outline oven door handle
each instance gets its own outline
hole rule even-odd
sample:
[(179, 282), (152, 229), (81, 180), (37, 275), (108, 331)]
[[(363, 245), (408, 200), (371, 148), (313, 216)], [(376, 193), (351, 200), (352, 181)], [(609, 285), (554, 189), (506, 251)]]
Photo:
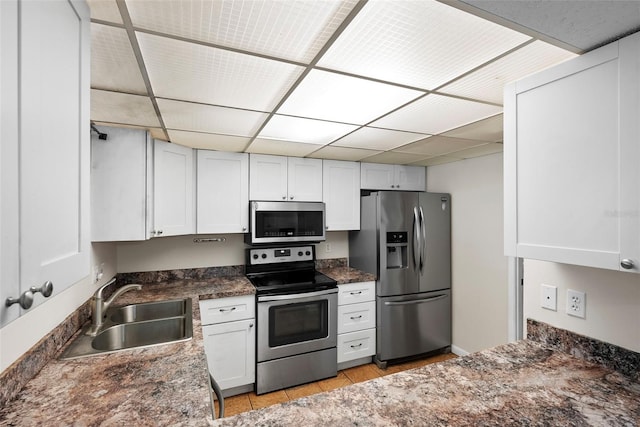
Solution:
[(268, 295), (262, 296), (258, 296), (258, 302), (278, 301), (287, 300), (298, 299), (308, 297), (312, 297), (326, 295), (328, 295), (339, 292), (336, 288), (331, 289), (313, 292), (302, 293), (283, 295), (274, 295), (272, 296)]

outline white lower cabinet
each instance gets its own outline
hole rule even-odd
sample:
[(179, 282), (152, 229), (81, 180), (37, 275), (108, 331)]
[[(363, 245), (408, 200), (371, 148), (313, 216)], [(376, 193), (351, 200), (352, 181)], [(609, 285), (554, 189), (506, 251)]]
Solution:
[(255, 305), (254, 295), (224, 298), (199, 301), (200, 305), (204, 345), (209, 371), (222, 390), (225, 397), (231, 396), (253, 390), (253, 385), (255, 381)]
[(375, 281), (346, 284), (339, 286), (338, 301), (338, 340), (337, 347), (338, 369), (343, 369), (371, 362), (371, 357), (376, 353), (376, 319), (375, 296)]

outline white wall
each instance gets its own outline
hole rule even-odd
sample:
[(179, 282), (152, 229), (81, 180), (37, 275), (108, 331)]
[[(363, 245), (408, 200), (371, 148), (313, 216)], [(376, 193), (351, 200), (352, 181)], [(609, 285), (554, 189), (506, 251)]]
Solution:
[(116, 273), (116, 259), (115, 244), (108, 243), (92, 244), (91, 266), (103, 264), (103, 277), (98, 283), (93, 283), (90, 275), (58, 294), (54, 295), (38, 306), (33, 308), (17, 319), (0, 329), (0, 372), (3, 371), (19, 358), (41, 339), (48, 334), (67, 317), (88, 300), (98, 287), (112, 278)]
[(452, 276), (453, 350), (461, 353), (472, 352), (508, 342), (507, 285), (507, 259), (503, 254), (503, 153), (490, 155), (427, 168), (427, 191), (432, 192), (447, 192), (451, 194), (452, 206)]
[[(524, 260), (524, 317), (544, 322), (560, 328), (626, 348), (640, 353), (640, 275), (601, 269), (530, 260)], [(586, 292), (586, 319), (566, 315), (566, 297), (567, 289), (571, 289)], [(557, 311), (540, 308), (540, 287), (542, 283), (557, 286)]]
[[(244, 251), (245, 247), (243, 234), (229, 234), (227, 235), (204, 236), (197, 237), (210, 237), (225, 238), (226, 242), (196, 243), (192, 242), (195, 236), (182, 236), (155, 238), (148, 241), (138, 242), (123, 242), (117, 244), (117, 264), (119, 273), (195, 268), (237, 265), (244, 265)], [(342, 258), (348, 257), (348, 232), (328, 232), (326, 241), (316, 245), (317, 259)], [(325, 251), (328, 243), (330, 247), (330, 252)]]

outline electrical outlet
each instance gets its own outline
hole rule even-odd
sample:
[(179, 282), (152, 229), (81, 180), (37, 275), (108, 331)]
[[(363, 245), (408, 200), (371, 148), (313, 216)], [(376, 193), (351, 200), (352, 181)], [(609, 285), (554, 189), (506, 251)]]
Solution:
[(557, 287), (551, 285), (541, 284), (541, 307), (550, 310), (557, 311)]
[(329, 243), (325, 243), (325, 252), (329, 253), (330, 251), (331, 253), (331, 244)]
[(567, 295), (566, 310), (567, 314), (576, 317), (585, 318), (586, 302), (586, 296), (585, 292), (577, 291), (569, 289), (567, 291)]
[(99, 264), (101, 265), (95, 265), (93, 268), (93, 275), (94, 283), (95, 283), (101, 280), (104, 274), (103, 272), (104, 270), (104, 263)]

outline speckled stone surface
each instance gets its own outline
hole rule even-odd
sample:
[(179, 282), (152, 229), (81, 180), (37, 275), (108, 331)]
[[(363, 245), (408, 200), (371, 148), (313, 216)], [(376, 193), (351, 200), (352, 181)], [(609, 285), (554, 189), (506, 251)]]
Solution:
[(317, 268), (319, 271), (337, 281), (338, 285), (352, 283), (371, 281), (375, 281), (376, 279), (375, 275), (363, 272), (345, 265), (345, 266)]
[(347, 258), (334, 258), (332, 259), (317, 259), (315, 262), (315, 268), (318, 270), (324, 269), (328, 269), (340, 267), (345, 267), (349, 264)]
[(57, 426), (78, 425), (128, 426), (205, 425), (212, 422), (208, 384), (208, 374), (203, 344), (198, 299), (253, 294), (256, 290), (244, 276), (204, 280), (180, 280), (169, 283), (143, 286), (143, 290), (127, 292), (117, 300), (117, 305), (188, 297), (192, 297), (193, 321), (193, 338), (189, 341), (72, 360), (51, 360), (18, 394), (15, 399), (0, 408), (0, 426)]
[(463, 357), (379, 378), (362, 383), (218, 420), (213, 425), (222, 426), (408, 426), (636, 426), (640, 424), (640, 384), (621, 374), (606, 368), (545, 347), (539, 343), (526, 340), (500, 346)]
[(210, 267), (202, 268), (182, 269), (145, 272), (119, 273), (117, 276), (118, 283), (122, 285), (134, 283), (147, 284), (157, 283), (162, 284), (168, 282), (179, 280), (204, 280), (214, 278), (225, 277), (244, 276), (245, 265), (238, 265), (236, 266)]

